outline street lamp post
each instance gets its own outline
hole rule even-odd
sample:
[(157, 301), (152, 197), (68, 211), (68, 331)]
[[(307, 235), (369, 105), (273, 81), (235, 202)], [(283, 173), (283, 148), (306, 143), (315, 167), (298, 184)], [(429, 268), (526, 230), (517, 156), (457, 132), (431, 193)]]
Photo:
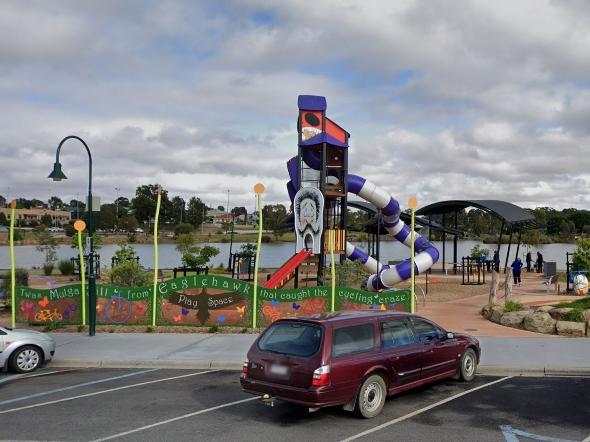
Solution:
[(79, 137), (71, 135), (61, 140), (57, 148), (56, 155), (56, 159), (53, 170), (48, 177), (56, 181), (60, 181), (67, 178), (61, 169), (61, 165), (59, 161), (59, 157), (62, 146), (68, 139), (75, 139), (81, 142), (85, 148), (87, 152), (89, 160), (89, 176), (88, 193), (87, 210), (88, 232), (88, 243), (89, 249), (88, 262), (89, 266), (88, 275), (89, 310), (88, 314), (89, 332), (89, 336), (95, 336), (96, 316), (96, 287), (94, 263), (93, 235), (94, 231), (94, 222), (92, 196), (92, 158), (90, 150), (87, 144)]
[(116, 214), (115, 227), (115, 231), (119, 230), (118, 229), (118, 207), (119, 193), (120, 189), (119, 187), (115, 187), (117, 197), (115, 203), (116, 201)]

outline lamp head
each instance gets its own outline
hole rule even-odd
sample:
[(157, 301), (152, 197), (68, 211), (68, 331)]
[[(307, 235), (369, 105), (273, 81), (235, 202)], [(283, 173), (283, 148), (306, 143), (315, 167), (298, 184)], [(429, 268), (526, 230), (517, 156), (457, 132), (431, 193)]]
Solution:
[(55, 165), (54, 166), (53, 170), (48, 177), (49, 178), (50, 178), (54, 181), (59, 181), (63, 180), (67, 178), (61, 169), (61, 163), (57, 162), (53, 164)]

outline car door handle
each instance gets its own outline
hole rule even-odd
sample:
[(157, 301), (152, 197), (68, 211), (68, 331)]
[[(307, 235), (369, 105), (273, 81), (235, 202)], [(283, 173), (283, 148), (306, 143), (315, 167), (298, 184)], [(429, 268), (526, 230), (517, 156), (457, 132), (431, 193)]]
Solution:
[(394, 356), (390, 357), (391, 362), (392, 361), (396, 361), (400, 359), (400, 357), (398, 356)]

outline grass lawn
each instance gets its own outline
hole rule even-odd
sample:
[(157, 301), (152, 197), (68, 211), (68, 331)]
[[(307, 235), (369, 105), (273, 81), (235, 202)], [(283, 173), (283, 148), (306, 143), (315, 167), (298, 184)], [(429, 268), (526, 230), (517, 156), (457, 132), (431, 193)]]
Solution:
[(590, 297), (585, 297), (578, 300), (570, 302), (563, 302), (558, 304), (557, 307), (562, 308), (571, 308), (575, 309), (567, 314), (567, 319), (571, 321), (582, 322), (586, 321), (582, 315), (582, 312), (587, 309), (590, 309)]

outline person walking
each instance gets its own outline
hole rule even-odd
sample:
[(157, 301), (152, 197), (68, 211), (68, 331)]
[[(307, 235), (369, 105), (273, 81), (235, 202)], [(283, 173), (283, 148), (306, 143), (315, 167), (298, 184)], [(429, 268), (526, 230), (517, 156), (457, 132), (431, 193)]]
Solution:
[(542, 272), (543, 264), (543, 256), (539, 250), (537, 253), (537, 257), (536, 264), (537, 270), (536, 268), (537, 273), (541, 273)]
[(530, 251), (528, 251), (526, 255), (526, 258), (527, 272), (530, 272), (531, 270), (532, 260), (532, 256)]
[(496, 250), (494, 253), (493, 257), (494, 269), (496, 272), (499, 272), (500, 264), (500, 260), (498, 251)]
[(518, 257), (512, 262), (511, 266), (513, 271), (514, 285), (520, 287), (521, 283), (521, 270), (523, 266), (523, 262)]

